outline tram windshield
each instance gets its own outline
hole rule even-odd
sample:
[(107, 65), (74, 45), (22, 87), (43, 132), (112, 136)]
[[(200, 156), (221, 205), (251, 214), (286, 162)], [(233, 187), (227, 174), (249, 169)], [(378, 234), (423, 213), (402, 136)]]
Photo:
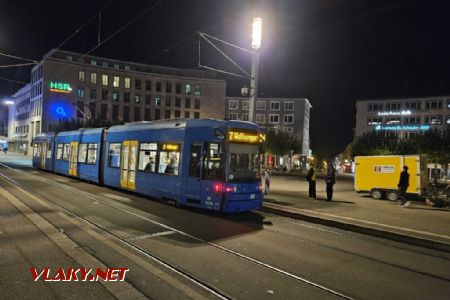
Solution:
[(237, 182), (242, 183), (246, 182), (250, 183), (260, 180), (257, 178), (258, 170), (258, 145), (250, 144), (252, 145), (244, 144), (240, 144), (230, 143), (230, 156), (229, 165), (228, 182)]

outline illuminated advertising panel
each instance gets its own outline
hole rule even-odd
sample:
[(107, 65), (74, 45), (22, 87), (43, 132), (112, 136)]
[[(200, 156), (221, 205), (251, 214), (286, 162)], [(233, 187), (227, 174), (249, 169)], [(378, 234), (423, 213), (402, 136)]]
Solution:
[(425, 131), (430, 129), (432, 127), (429, 125), (377, 125), (375, 128), (376, 131)]
[(378, 116), (397, 116), (410, 115), (412, 114), (410, 110), (405, 110), (401, 111), (388, 111), (378, 112)]
[(60, 93), (70, 93), (72, 90), (71, 86), (67, 83), (57, 82), (49, 82), (49, 89), (51, 92)]

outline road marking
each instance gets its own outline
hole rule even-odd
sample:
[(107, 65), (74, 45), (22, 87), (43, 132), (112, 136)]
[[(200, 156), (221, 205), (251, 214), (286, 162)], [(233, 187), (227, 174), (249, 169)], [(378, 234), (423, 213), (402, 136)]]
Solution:
[(130, 199), (131, 198), (124, 197), (117, 195), (109, 193), (100, 193), (98, 194), (109, 198), (111, 198), (117, 200), (124, 200), (129, 201)]
[(170, 235), (176, 233), (173, 231), (161, 231), (163, 232), (159, 232), (151, 234), (147, 234), (139, 236), (137, 236), (126, 239), (128, 241), (134, 241), (149, 238), (160, 236)]
[(390, 225), (374, 222), (347, 217), (335, 215), (327, 213), (318, 212), (310, 210), (297, 208), (293, 207), (286, 207), (279, 205), (270, 203), (266, 203), (263, 205), (276, 209), (280, 209), (281, 206), (285, 210), (290, 210), (293, 212), (298, 211), (313, 214), (329, 217), (333, 220), (333, 218), (337, 219), (341, 219), (349, 221), (353, 221), (362, 223), (370, 225), (374, 225), (387, 228), (400, 230), (413, 233), (442, 238), (445, 239), (450, 239), (450, 236), (439, 234), (432, 233), (424, 231), (417, 230), (401, 227)]
[[(42, 232), (65, 253), (78, 263), (85, 268), (92, 268), (96, 267), (104, 269), (108, 267), (106, 266), (94, 257), (89, 254), (81, 247), (65, 234), (56, 228), (50, 223), (12, 194), (4, 189), (3, 187), (0, 187), (0, 193)], [(147, 299), (146, 297), (126, 281), (109, 282), (103, 281), (99, 281), (112, 295), (118, 299)]]

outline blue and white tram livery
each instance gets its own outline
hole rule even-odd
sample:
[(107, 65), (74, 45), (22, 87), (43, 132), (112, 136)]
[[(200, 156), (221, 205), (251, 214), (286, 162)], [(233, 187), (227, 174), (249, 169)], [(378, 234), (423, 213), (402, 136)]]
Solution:
[[(262, 152), (265, 136), (262, 131), (256, 124), (238, 121), (204, 120), (187, 119), (152, 122), (131, 123), (104, 129), (89, 129), (60, 133), (54, 136), (53, 164), (55, 172), (134, 192), (155, 198), (169, 200), (181, 205), (192, 206), (226, 212), (235, 212), (252, 210), (261, 207), (263, 199), (261, 181), (259, 177), (259, 156)], [(40, 137), (35, 139), (35, 151), (33, 161), (35, 167), (42, 168), (40, 148), (44, 139)]]

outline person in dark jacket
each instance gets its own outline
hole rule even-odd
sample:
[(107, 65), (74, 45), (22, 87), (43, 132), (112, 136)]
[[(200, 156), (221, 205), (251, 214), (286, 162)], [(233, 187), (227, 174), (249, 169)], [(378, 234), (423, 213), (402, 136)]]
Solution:
[(325, 180), (326, 181), (326, 185), (327, 201), (332, 201), (333, 195), (333, 187), (335, 183), (335, 173), (333, 168), (331, 166), (328, 170)]
[(306, 179), (308, 181), (309, 185), (309, 197), (313, 199), (317, 198), (316, 197), (316, 175), (313, 167), (312, 166), (308, 172)]
[(398, 197), (400, 201), (400, 206), (403, 207), (407, 207), (410, 203), (411, 202), (406, 199), (406, 191), (409, 185), (409, 180), (408, 167), (405, 165), (403, 168), (403, 170), (400, 175), (400, 179), (398, 185)]

